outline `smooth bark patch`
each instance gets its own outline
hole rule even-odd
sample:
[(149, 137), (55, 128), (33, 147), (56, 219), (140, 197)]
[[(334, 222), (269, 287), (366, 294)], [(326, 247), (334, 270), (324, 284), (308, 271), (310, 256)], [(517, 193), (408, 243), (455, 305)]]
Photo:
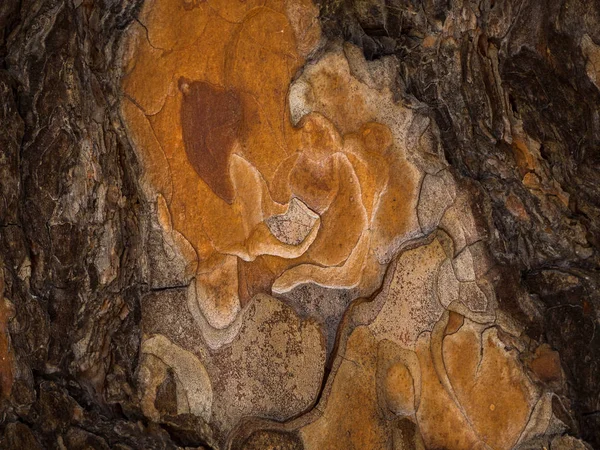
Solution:
[(181, 122), (184, 145), (188, 160), (198, 175), (211, 189), (218, 196), (229, 204), (233, 203), (234, 193), (228, 169), (230, 157), (236, 140), (238, 138), (243, 115), (241, 103), (237, 94), (231, 90), (225, 90), (205, 82), (191, 81), (181, 78), (179, 82), (179, 88), (183, 95), (181, 110)]

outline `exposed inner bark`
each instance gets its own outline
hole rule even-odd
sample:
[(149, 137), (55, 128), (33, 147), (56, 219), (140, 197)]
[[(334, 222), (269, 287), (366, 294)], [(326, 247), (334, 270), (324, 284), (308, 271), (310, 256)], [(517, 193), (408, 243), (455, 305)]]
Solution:
[(200, 82), (190, 82), (184, 79), (179, 79), (179, 86), (184, 95), (184, 100), (181, 111), (182, 130), (187, 154), (190, 161), (199, 176), (224, 200), (231, 204), (233, 200), (233, 188), (228, 171), (230, 156), (235, 141), (239, 136), (242, 112), (240, 102), (236, 94), (232, 92), (221, 92), (208, 84)]
[[(174, 79), (183, 102), (177, 111), (188, 163), (219, 200), (196, 212), (172, 190), (173, 179), (187, 177), (182, 171), (161, 179), (162, 165), (140, 157), (140, 141), (121, 111), (125, 102), (146, 121), (163, 110), (147, 111), (121, 84), (133, 67), (123, 67), (126, 33), (137, 26), (152, 51), (167, 53), (140, 17), (143, 0), (3, 0), (0, 5), (0, 395), (2, 448), (248, 448), (334, 448), (351, 435), (352, 423), (371, 424), (353, 434), (368, 447), (418, 448), (447, 444), (426, 419), (459, 403), (475, 434), (489, 434), (488, 446), (507, 446), (501, 427), (519, 436), (511, 425), (531, 412), (515, 407), (509, 416), (501, 412), (529, 395), (517, 373), (526, 370), (532, 384), (555, 394), (547, 403), (569, 439), (549, 434), (553, 449), (600, 444), (600, 259), (600, 1), (575, 0), (481, 0), (472, 2), (427, 0), (321, 0), (318, 20), (294, 10), (311, 2), (286, 3), (288, 13), (249, 14), (257, 1), (227, 10), (218, 2), (182, 1), (182, 12), (214, 7), (232, 27), (248, 14), (248, 26), (225, 51), (238, 56), (223, 64), (229, 85), (244, 85), (243, 93), (191, 79)], [(257, 373), (282, 354), (279, 348), (269, 347), (283, 323), (295, 343), (309, 342), (317, 355), (304, 361), (299, 344), (288, 352), (302, 356), (295, 363), (304, 397), (283, 402), (286, 410), (240, 420), (229, 434), (217, 428), (207, 411), (200, 381), (191, 383), (202, 398), (181, 403), (186, 370), (202, 374), (224, 398), (241, 370), (227, 361), (243, 361)], [(394, 101), (418, 115), (407, 132), (416, 148), (428, 150), (409, 162), (395, 158), (391, 126), (364, 120), (371, 106), (362, 103), (358, 87), (380, 92), (392, 84)], [(252, 94), (280, 76), (298, 90), (306, 84), (319, 94), (313, 115), (288, 109), (288, 98), (297, 92), (278, 90), (260, 103)], [(215, 322), (203, 325), (178, 313), (216, 292)], [(264, 222), (249, 205), (255, 179), (266, 185), (273, 201)], [(200, 230), (220, 203), (234, 204), (243, 220), (238, 224), (222, 219), (208, 234)], [(355, 50), (382, 66), (349, 66), (347, 79), (326, 65), (344, 61)], [(446, 218), (470, 220), (463, 250), (459, 250)], [(494, 392), (484, 382), (502, 372), (497, 387), (506, 390), (509, 405), (489, 400)], [(264, 75), (240, 55), (264, 48)], [(404, 248), (394, 248), (395, 238), (415, 226), (422, 232)], [(206, 371), (194, 354), (201, 340), (215, 362)], [(316, 395), (307, 392), (312, 384), (312, 362), (324, 362)], [(497, 300), (499, 326), (485, 326), (492, 296)], [(470, 317), (447, 307), (455, 297), (467, 298)], [(434, 296), (448, 302), (441, 307), (424, 294), (433, 282), (445, 288)], [(394, 340), (415, 346), (414, 359), (389, 343)], [(421, 367), (422, 398), (416, 393), (413, 366)], [(492, 263), (483, 268), (468, 262), (490, 252)], [(236, 226), (248, 234), (224, 250)], [(277, 395), (281, 385), (269, 379), (255, 381)], [(394, 80), (383, 80), (390, 56), (395, 57)], [(235, 145), (245, 146), (253, 168), (242, 162)], [(300, 199), (307, 210), (285, 209), (291, 197)], [(147, 196), (146, 185), (162, 186), (157, 199)], [(429, 202), (421, 208), (411, 201), (413, 190)], [(186, 363), (178, 371), (169, 366), (169, 355)], [(306, 153), (278, 155), (286, 144)], [(277, 46), (265, 37), (271, 32), (281, 33)], [(227, 303), (224, 293), (234, 292), (239, 303)], [(418, 327), (422, 325), (431, 336), (425, 345)], [(493, 296), (477, 281), (489, 279)], [(449, 166), (439, 165), (438, 144)], [(286, 64), (270, 65), (270, 58), (285, 58)], [(272, 142), (256, 131), (269, 128)], [(469, 388), (471, 380), (483, 380), (478, 388)], [(469, 406), (479, 398), (486, 409)], [(419, 295), (419, 310), (409, 300)], [(366, 212), (355, 208), (358, 197)]]

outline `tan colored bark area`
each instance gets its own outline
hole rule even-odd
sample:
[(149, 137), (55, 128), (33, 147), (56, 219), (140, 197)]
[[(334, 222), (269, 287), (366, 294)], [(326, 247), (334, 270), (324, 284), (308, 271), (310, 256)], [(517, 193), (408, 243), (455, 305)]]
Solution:
[[(221, 6), (205, 1), (189, 8), (183, 2), (157, 1), (146, 6), (141, 18), (146, 26), (133, 33), (128, 73), (124, 79), (125, 102), (122, 110), (144, 163), (148, 189), (163, 197), (173, 228), (189, 241), (198, 255), (197, 284), (200, 307), (213, 328), (227, 328), (252, 294), (288, 291), (299, 284), (310, 282), (332, 287), (357, 288), (365, 294), (373, 290), (382, 275), (376, 255), (388, 253), (394, 240), (417, 230), (414, 214), (415, 197), (419, 176), (395, 144), (389, 126), (373, 122), (379, 114), (368, 89), (345, 73), (322, 71), (310, 79), (310, 91), (317, 101), (315, 111), (303, 116), (296, 127), (292, 123), (287, 97), (291, 81), (304, 62), (304, 54), (318, 44), (320, 36), (316, 8), (308, 2), (277, 2)], [(268, 226), (274, 217), (283, 216), (293, 200), (318, 218), (300, 239), (291, 239), (303, 225), (302, 218), (291, 215), (275, 235)], [(235, 269), (236, 261), (243, 261), (244, 270)], [(232, 277), (238, 271), (237, 293)], [(253, 265), (261, 267), (262, 277), (257, 275)]]

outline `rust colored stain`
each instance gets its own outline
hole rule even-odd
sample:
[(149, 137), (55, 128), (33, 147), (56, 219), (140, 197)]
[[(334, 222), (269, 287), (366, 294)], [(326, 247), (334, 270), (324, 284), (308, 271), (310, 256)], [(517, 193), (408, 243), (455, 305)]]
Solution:
[(190, 81), (182, 77), (179, 81), (179, 88), (183, 95), (181, 110), (181, 122), (184, 145), (188, 160), (202, 180), (209, 186), (214, 193), (229, 204), (233, 203), (234, 193), (233, 187), (229, 172), (229, 163), (234, 144), (239, 135), (243, 117), (241, 103), (237, 94), (233, 91), (228, 91), (204, 82)]

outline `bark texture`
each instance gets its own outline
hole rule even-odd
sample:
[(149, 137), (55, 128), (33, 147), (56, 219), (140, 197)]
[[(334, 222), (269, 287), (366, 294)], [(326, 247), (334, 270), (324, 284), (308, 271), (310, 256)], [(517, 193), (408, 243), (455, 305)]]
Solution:
[[(171, 261), (156, 226), (156, 206), (144, 191), (141, 180), (143, 171), (122, 115), (123, 38), (130, 26), (146, 27), (138, 18), (143, 0), (5, 0), (0, 3), (0, 415), (0, 447), (10, 449), (62, 448), (129, 449), (224, 448), (225, 438), (200, 414), (178, 413), (174, 375), (170, 370), (155, 389), (153, 403), (160, 406), (160, 421), (148, 416), (140, 390), (143, 329), (142, 303), (169, 317), (160, 307), (163, 296), (178, 298), (189, 284), (161, 261)], [(370, 62), (394, 55), (398, 62), (393, 92), (397, 100), (432, 121), (432, 141), (439, 142), (458, 186), (468, 196), (493, 261), (485, 275), (492, 281), (500, 311), (522, 328), (520, 358), (538, 376), (537, 382), (553, 390), (552, 413), (566, 426), (560, 432), (574, 437), (554, 437), (552, 448), (585, 448), (579, 438), (600, 449), (600, 333), (595, 332), (600, 318), (600, 6), (598, 0), (450, 0), (322, 0), (319, 19), (326, 40), (306, 59), (313, 62), (343, 40), (353, 43)], [(236, 427), (227, 448), (303, 448), (298, 430), (258, 419), (256, 423)], [(370, 336), (338, 332), (346, 323), (341, 311), (325, 316), (327, 360), (321, 390), (329, 393), (327, 375), (336, 371), (335, 351), (373, 346)], [(394, 448), (423, 448), (413, 421), (400, 421)], [(198, 160), (199, 170), (214, 184), (223, 184), (221, 197), (231, 201), (231, 182), (215, 176), (207, 160)], [(440, 237), (425, 242), (428, 258), (445, 245)], [(248, 300), (264, 290), (262, 280), (248, 283)], [(287, 300), (310, 309), (298, 292)], [(277, 308), (264, 299), (256, 302), (256, 310)], [(447, 330), (462, 319), (445, 317)], [(281, 307), (280, 321), (288, 320), (289, 312)], [(165, 324), (143, 325), (155, 331)], [(305, 443), (311, 440), (310, 429), (303, 436)], [(365, 357), (362, 366), (376, 365)]]
[[(526, 1), (366, 1), (356, 0), (348, 2), (324, 2), (322, 12), (326, 31), (360, 45), (369, 59), (391, 54), (398, 55), (401, 66), (398, 76), (407, 101), (424, 110), (436, 121), (446, 157), (461, 178), (477, 190), (491, 230), (491, 250), (499, 264), (497, 278), (501, 307), (526, 325), (530, 338), (547, 343), (559, 351), (567, 378), (568, 396), (580, 434), (596, 446), (600, 446), (600, 402), (600, 336), (596, 332), (600, 309), (598, 262), (600, 195), (598, 173), (600, 162), (600, 81), (598, 77), (598, 44), (600, 40), (600, 1), (564, 0), (541, 2)], [(527, 156), (521, 151), (523, 139), (535, 139), (535, 157)], [(509, 124), (521, 121), (523, 130), (517, 135)], [(453, 20), (451, 31), (442, 30), (445, 20)], [(532, 294), (533, 303), (523, 301), (523, 295)]]
[[(147, 281), (141, 264), (146, 223), (144, 208), (137, 194), (137, 169), (118, 114), (120, 66), (118, 59), (121, 33), (135, 17), (138, 3), (121, 0), (104, 2), (36, 1), (7, 1), (0, 6), (1, 97), (1, 189), (0, 224), (3, 300), (2, 327), (9, 336), (8, 354), (15, 364), (3, 364), (3, 448), (120, 448), (176, 448), (176, 434), (140, 421), (132, 382), (139, 351), (139, 297)], [(180, 438), (194, 443), (194, 435)]]

